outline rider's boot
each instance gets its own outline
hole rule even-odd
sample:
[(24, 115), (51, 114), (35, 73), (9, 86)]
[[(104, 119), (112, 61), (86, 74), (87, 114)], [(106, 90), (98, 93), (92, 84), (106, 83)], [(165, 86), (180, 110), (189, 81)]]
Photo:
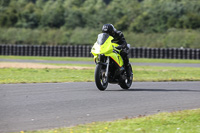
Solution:
[(126, 75), (127, 73), (127, 78), (130, 78), (131, 76), (131, 72), (130, 67), (131, 69), (129, 62), (126, 66), (125, 64)]
[(131, 72), (130, 67), (131, 69), (128, 57), (126, 56), (124, 59), (124, 63), (125, 69), (127, 76), (127, 78), (130, 78), (131, 76)]
[(121, 54), (122, 58), (124, 62), (124, 65), (127, 76), (128, 80), (130, 78), (132, 73), (131, 72), (130, 67), (131, 69), (129, 62), (128, 53), (123, 50), (122, 49)]

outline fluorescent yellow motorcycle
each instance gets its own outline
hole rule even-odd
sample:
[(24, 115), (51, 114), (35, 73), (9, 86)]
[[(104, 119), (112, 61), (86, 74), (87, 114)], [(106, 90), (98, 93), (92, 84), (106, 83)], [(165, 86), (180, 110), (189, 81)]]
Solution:
[[(120, 51), (122, 51), (115, 48), (120, 45), (116, 44), (117, 43), (112, 43), (113, 37), (106, 33), (101, 33), (100, 35), (99, 33), (97, 40), (93, 46), (91, 50), (91, 52), (94, 56), (94, 60), (96, 64), (95, 75), (95, 81), (96, 85), (99, 90), (104, 91), (107, 87), (109, 82), (110, 83), (119, 84), (121, 88), (125, 89), (129, 89), (131, 87), (133, 78), (133, 74), (131, 65), (128, 66), (131, 68), (129, 68), (131, 75), (128, 79), (124, 66), (124, 63), (122, 58), (120, 55)], [(130, 49), (130, 45), (128, 45), (128, 49)]]

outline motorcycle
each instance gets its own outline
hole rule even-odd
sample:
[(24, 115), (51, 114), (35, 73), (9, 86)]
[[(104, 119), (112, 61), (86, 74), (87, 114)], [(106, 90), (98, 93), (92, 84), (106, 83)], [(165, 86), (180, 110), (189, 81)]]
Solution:
[[(97, 87), (100, 91), (104, 91), (107, 88), (108, 84), (108, 83), (119, 84), (121, 88), (125, 89), (129, 89), (131, 87), (133, 79), (133, 74), (131, 65), (129, 63), (129, 69), (131, 74), (129, 78), (128, 79), (126, 71), (125, 69), (123, 60), (120, 54), (121, 50), (120, 50), (115, 47), (119, 46), (118, 44), (114, 43), (112, 43), (113, 37), (106, 33), (100, 33), (98, 36), (97, 40), (93, 46), (91, 50), (91, 52), (94, 56), (94, 60), (96, 64), (95, 73), (95, 82)], [(127, 49), (128, 51), (130, 48), (130, 44), (128, 44)]]

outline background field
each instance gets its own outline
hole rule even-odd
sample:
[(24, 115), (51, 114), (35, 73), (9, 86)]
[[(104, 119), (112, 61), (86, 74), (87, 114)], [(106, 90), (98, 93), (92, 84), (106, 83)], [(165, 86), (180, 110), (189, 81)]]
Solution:
[[(8, 62), (6, 67), (1, 67), (0, 72), (0, 83), (32, 83), (55, 82), (94, 82), (94, 77), (95, 63), (93, 64), (52, 64), (36, 63), (34, 64), (24, 63), (13, 64)], [(196, 67), (197, 68), (187, 67), (168, 67), (146, 66), (132, 66), (134, 75), (133, 81), (138, 81), (200, 81), (200, 68)], [(41, 60), (66, 61), (93, 61), (93, 58), (80, 58), (58, 57), (32, 57), (10, 56), (0, 56), (1, 59), (13, 59), (38, 60), (43, 61)], [(131, 62), (150, 63), (200, 63), (200, 60), (183, 60), (161, 59), (130, 59)], [(6, 63), (0, 62), (0, 66)], [(38, 65), (43, 67), (37, 67)]]

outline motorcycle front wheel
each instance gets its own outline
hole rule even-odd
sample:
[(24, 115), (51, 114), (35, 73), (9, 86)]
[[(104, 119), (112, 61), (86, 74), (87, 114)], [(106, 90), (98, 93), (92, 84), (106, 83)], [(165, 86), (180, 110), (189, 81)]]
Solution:
[(108, 85), (108, 79), (105, 74), (106, 72), (106, 66), (105, 66), (101, 64), (97, 64), (95, 71), (95, 82), (97, 87), (100, 91), (104, 91), (107, 87)]

